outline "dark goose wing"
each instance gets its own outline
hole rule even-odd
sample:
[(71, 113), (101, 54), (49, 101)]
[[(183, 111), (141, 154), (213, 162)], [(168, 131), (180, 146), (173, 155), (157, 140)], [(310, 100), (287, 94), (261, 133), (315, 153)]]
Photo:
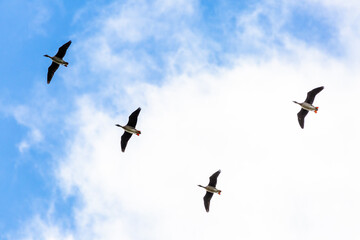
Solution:
[(210, 201), (213, 195), (214, 194), (210, 192), (206, 192), (205, 196), (203, 197), (204, 203), (205, 208), (208, 213), (209, 211)]
[(132, 135), (132, 134), (125, 131), (121, 138), (121, 146), (122, 152), (124, 152), (128, 142)]
[(303, 127), (304, 129), (304, 120), (309, 111), (302, 108), (298, 113), (297, 115), (298, 117), (298, 121), (302, 129)]
[(49, 84), (50, 83), (53, 76), (56, 70), (57, 70), (59, 66), (60, 65), (54, 62), (51, 62), (53, 63), (49, 66), (48, 70), (47, 79), (47, 84)]
[(307, 93), (307, 97), (305, 101), (306, 102), (312, 104), (313, 104), (313, 102), (315, 98), (316, 95), (324, 89), (324, 87), (322, 86), (317, 88), (316, 88), (312, 90)]
[(211, 175), (209, 179), (210, 179), (210, 181), (208, 185), (214, 187), (216, 187), (217, 182), (217, 178), (221, 172), (221, 170), (219, 170), (216, 172), (212, 175)]
[(66, 43), (59, 48), (58, 51), (55, 56), (62, 59), (65, 55), (67, 50), (71, 43), (71, 41), (70, 41)]
[(137, 119), (139, 114), (141, 110), (140, 106), (139, 108), (132, 113), (129, 117), (129, 122), (128, 120), (127, 126), (130, 126), (135, 128), (135, 127), (137, 123)]

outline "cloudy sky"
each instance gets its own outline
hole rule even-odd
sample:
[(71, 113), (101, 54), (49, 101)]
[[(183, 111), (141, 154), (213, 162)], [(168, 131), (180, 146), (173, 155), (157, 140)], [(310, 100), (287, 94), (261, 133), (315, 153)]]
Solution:
[[(237, 0), (123, 0), (119, 1), (103, 0), (76, 1), (64, 0), (14, 0), (0, 2), (1, 43), (0, 78), (0, 239), (107, 240), (231, 239), (264, 240), (341, 239), (356, 240), (360, 239), (360, 149), (359, 77), (360, 73), (360, 3), (355, 0), (278, 0), (241, 1)], [(119, 141), (123, 131), (113, 125), (126, 123), (129, 115), (138, 107), (142, 108), (137, 127), (143, 134), (130, 140), (125, 153), (121, 152)], [(299, 127), (296, 114), (301, 109), (291, 101), (304, 101), (308, 91), (318, 86), (326, 86), (314, 101), (320, 112), (307, 114), (304, 130)], [(43, 54), (54, 55), (59, 47), (71, 39), (72, 43), (65, 58), (69, 63), (68, 68), (60, 67), (49, 86), (45, 83), (50, 60)], [(205, 211), (202, 199), (205, 193), (197, 184), (207, 185), (209, 175), (222, 169), (217, 186), (223, 194), (213, 196), (209, 214)]]

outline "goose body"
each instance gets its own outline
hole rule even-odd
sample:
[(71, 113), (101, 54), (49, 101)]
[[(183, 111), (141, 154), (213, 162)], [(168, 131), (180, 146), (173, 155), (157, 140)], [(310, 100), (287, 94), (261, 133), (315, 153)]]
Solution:
[(138, 136), (141, 134), (141, 131), (140, 131), (135, 128), (137, 123), (137, 119), (139, 114), (141, 110), (140, 106), (139, 108), (132, 113), (129, 117), (129, 119), (127, 125), (123, 126), (119, 125), (120, 124), (115, 124), (115, 126), (120, 127), (123, 129), (124, 129), (124, 134), (122, 135), (120, 144), (121, 146), (122, 152), (124, 152), (126, 148), (128, 142), (132, 135), (135, 134)]
[(49, 66), (48, 70), (47, 79), (47, 83), (49, 84), (54, 74), (61, 64), (62, 65), (66, 67), (68, 66), (68, 62), (64, 61), (63, 58), (65, 55), (67, 50), (71, 43), (71, 41), (70, 41), (66, 43), (59, 48), (58, 51), (55, 56), (50, 56), (46, 54), (44, 56), (49, 58), (52, 60), (52, 64)]
[(115, 125), (122, 128), (123, 128), (125, 132), (127, 132), (131, 134), (135, 134), (139, 136), (141, 133), (142, 132), (138, 130), (133, 127), (126, 125), (127, 126), (122, 126), (118, 124)]
[(217, 189), (216, 186), (217, 182), (217, 178), (221, 172), (221, 170), (218, 170), (218, 171), (211, 175), (209, 179), (210, 179), (209, 183), (207, 186), (197, 185), (200, 187), (204, 188), (206, 191), (206, 193), (204, 197), (203, 196), (204, 204), (205, 208), (207, 212), (209, 212), (210, 202), (211, 199), (214, 193), (218, 193), (219, 195), (221, 194), (221, 190)]
[(293, 102), (301, 106), (302, 109), (298, 112), (297, 117), (298, 115), (298, 121), (301, 128), (304, 128), (304, 122), (305, 118), (309, 111), (314, 111), (316, 114), (319, 108), (312, 105), (314, 101), (316, 95), (324, 89), (324, 87), (322, 86), (312, 90), (307, 93), (307, 97), (305, 101), (301, 103), (294, 101)]
[(216, 193), (220, 194), (219, 195), (221, 194), (221, 190), (219, 190), (214, 187), (207, 185), (209, 186), (205, 186), (199, 185), (198, 186), (203, 188), (206, 189), (207, 192)]
[(55, 56), (52, 57), (46, 54), (43, 56), (50, 58), (53, 62), (58, 64), (60, 65), (64, 65), (66, 67), (68, 66), (68, 62), (67, 62), (60, 58)]
[(318, 107), (316, 107), (311, 104), (305, 102), (301, 103), (300, 103), (293, 101), (298, 104), (303, 108), (301, 109), (304, 109), (308, 111), (315, 111), (313, 112), (317, 113)]

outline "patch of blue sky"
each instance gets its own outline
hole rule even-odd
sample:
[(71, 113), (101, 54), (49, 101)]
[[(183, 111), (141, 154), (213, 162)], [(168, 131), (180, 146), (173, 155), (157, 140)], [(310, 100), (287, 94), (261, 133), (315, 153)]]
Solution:
[[(339, 55), (341, 52), (338, 36), (338, 31), (334, 25), (331, 18), (327, 17), (332, 14), (318, 4), (304, 4), (300, 3), (293, 5), (284, 6), (282, 2), (253, 1), (249, 2), (235, 1), (210, 1), (200, 6), (202, 18), (199, 22), (199, 28), (214, 45), (210, 61), (218, 65), (229, 64), (229, 55), (231, 60), (233, 55), (255, 55), (262, 57), (263, 45), (257, 45), (258, 39), (254, 38), (253, 41), (241, 38), (241, 33), (245, 31), (247, 27), (259, 28), (261, 32), (267, 37), (259, 40), (263, 43), (278, 49), (286, 51), (282, 37), (287, 35), (305, 43), (309, 46), (314, 47), (333, 55)], [(241, 16), (253, 11), (257, 8), (261, 10), (250, 19), (250, 22), (239, 23), (238, 20)], [(285, 35), (274, 35), (274, 30), (277, 34), (282, 33)], [(284, 8), (289, 11), (285, 13)]]
[(287, 22), (283, 25), (283, 30), (289, 33), (294, 37), (306, 43), (307, 45), (315, 47), (332, 55), (337, 56), (341, 55), (342, 49), (338, 39), (339, 35), (339, 29), (336, 28), (334, 22), (334, 18), (329, 18), (330, 13), (325, 9), (315, 4), (310, 7), (308, 6), (298, 5), (296, 8), (292, 9), (291, 14)]
[[(252, 41), (248, 39), (241, 39), (241, 33), (246, 26), (239, 24), (238, 20), (241, 15), (250, 13), (265, 1), (254, 1), (250, 2), (240, 1), (216, 1), (199, 1), (196, 14), (183, 16), (182, 21), (187, 22), (190, 30), (202, 37), (204, 49), (208, 50), (208, 63), (220, 66), (230, 64), (234, 56), (243, 54), (250, 55), (248, 54), (262, 56), (262, 49)], [(278, 31), (274, 25), (276, 20), (274, 17), (279, 16), (286, 17), (286, 19), (280, 19), (281, 24), (281, 29), (284, 33), (316, 47), (333, 46), (336, 41), (333, 28), (331, 23), (321, 16), (313, 15), (314, 11), (311, 7), (305, 8), (297, 5), (291, 10), (289, 16), (283, 13), (283, 7), (280, 3), (269, 5), (265, 12), (259, 12), (250, 24), (256, 25), (266, 37), (270, 44), (276, 48), (281, 49), (283, 45), (282, 35), (278, 36), (273, 36), (273, 31)], [(114, 54), (119, 54), (125, 51), (129, 52), (136, 62), (147, 58), (152, 61), (140, 77), (136, 76), (132, 81), (142, 80), (143, 79), (152, 84), (161, 84), (166, 72), (167, 59), (162, 56), (170, 56), (175, 53), (179, 46), (177, 42), (169, 35), (152, 36), (154, 35), (145, 35), (140, 41), (130, 42), (115, 40), (111, 47)], [(174, 26), (173, 34), (178, 26)], [(330, 52), (333, 48), (327, 48)], [(304, 26), (310, 25), (304, 29)], [(181, 21), (177, 24), (181, 25)]]
[[(0, 203), (0, 232), (4, 234), (20, 228), (22, 223), (36, 214), (45, 215), (49, 208), (49, 199), (53, 199), (56, 183), (53, 174), (53, 157), (61, 154), (67, 133), (60, 130), (60, 126), (67, 112), (71, 112), (73, 105), (71, 93), (60, 84), (55, 87), (47, 86), (46, 81), (47, 69), (51, 62), (41, 55), (45, 54), (54, 55), (59, 47), (69, 39), (74, 30), (73, 15), (85, 4), (78, 1), (31, 1), (16, 0), (0, 2), (0, 8), (1, 36), (0, 41), (1, 47), (0, 70), (0, 126), (1, 131), (0, 142), (0, 190), (1, 194)], [(29, 128), (18, 122), (13, 115), (13, 110), (18, 106), (24, 106), (29, 109), (28, 120), (33, 121), (32, 117), (43, 114), (49, 114), (49, 121), (44, 123), (43, 133), (46, 144), (41, 142), (20, 153), (19, 145), (22, 140), (27, 138)], [(73, 198), (65, 199), (56, 197), (54, 214), (60, 216), (70, 216), (73, 203)], [(93, 1), (99, 4), (104, 4), (110, 1)], [(46, 110), (41, 109), (51, 102)], [(60, 81), (59, 76), (53, 81)], [(0, 238), (5, 237), (0, 234)]]
[(72, 210), (80, 204), (81, 202), (77, 197), (77, 195), (75, 194), (64, 197), (63, 194), (60, 189), (56, 189), (51, 198), (55, 200), (52, 203), (51, 209), (54, 211), (52, 221), (56, 222), (56, 224), (60, 226), (64, 229), (72, 231), (76, 228), (74, 221), (74, 214), (75, 214)]
[(208, 43), (212, 44), (211, 48), (212, 52), (209, 57), (209, 62), (219, 66), (229, 64), (229, 55), (233, 55), (239, 52), (239, 40), (236, 35), (238, 26), (237, 20), (238, 16), (252, 9), (255, 5), (257, 1), (234, 1), (236, 0), (224, 1), (216, 0), (214, 1), (201, 1), (200, 10), (200, 18), (197, 25), (199, 30), (209, 41)]
[[(0, 50), (2, 58), (0, 59), (1, 73), (0, 89), (13, 89), (12, 94), (15, 94), (16, 99), (19, 99), (37, 79), (32, 80), (31, 76), (37, 75), (46, 76), (46, 70), (42, 64), (49, 65), (49, 61), (41, 56), (45, 54), (54, 55), (60, 45), (70, 40), (71, 34), (80, 28), (81, 23), (74, 22), (74, 16), (86, 3), (79, 1), (53, 1), (35, 0), (31, 1), (17, 0), (13, 1), (2, 1), (0, 4), (0, 21), (2, 25), (0, 42), (1, 46), (7, 46)], [(99, 0), (95, 1), (88, 1), (87, 4), (97, 5), (101, 10), (101, 5), (111, 1), (105, 0)]]
[[(19, 153), (18, 145), (26, 135), (27, 128), (19, 124), (9, 117), (2, 116), (0, 120), (1, 132), (0, 142), (1, 146), (0, 173), (0, 189), (1, 193), (0, 204), (0, 232), (4, 234), (20, 227), (23, 222), (35, 215), (45, 215), (50, 207), (50, 204), (54, 204), (54, 214), (60, 216), (66, 215), (71, 217), (71, 206), (73, 202), (72, 198), (66, 199), (56, 197), (57, 187), (56, 180), (53, 175), (54, 164), (54, 155), (60, 154), (63, 145), (64, 134), (58, 132), (54, 126), (51, 126), (52, 135), (49, 133), (45, 133), (46, 145), (42, 142), (26, 150), (22, 153)], [(51, 203), (50, 199), (55, 199), (55, 202)], [(0, 238), (3, 239), (0, 233)]]
[[(27, 140), (29, 129), (16, 121), (12, 118), (7, 116), (0, 118), (0, 125), (4, 127), (1, 135), (0, 142), (2, 147), (1, 151), (0, 174), (0, 189), (1, 193), (0, 204), (0, 232), (5, 233), (19, 228), (23, 222), (35, 215), (44, 216), (50, 208), (50, 204), (54, 204), (54, 209), (53, 214), (58, 218), (66, 215), (71, 220), (73, 200), (70, 198), (61, 199), (60, 194), (56, 194), (58, 186), (53, 171), (57, 163), (53, 160), (58, 156), (62, 156), (64, 151), (65, 141), (70, 137), (71, 133), (64, 130), (61, 126), (65, 120), (67, 113), (72, 111), (72, 107), (71, 100), (57, 93), (55, 96), (47, 96), (41, 99), (47, 101), (51, 101), (58, 96), (63, 101), (55, 105), (55, 108), (50, 111), (49, 118), (50, 122), (44, 122), (44, 127), (41, 132), (43, 135), (43, 140), (38, 143), (31, 144), (29, 148), (19, 152), (19, 145), (24, 139)], [(41, 105), (45, 104), (29, 102), (30, 109), (41, 109)], [(33, 115), (42, 114), (47, 110), (35, 110)], [(72, 223), (70, 220), (69, 227)]]
[[(151, 84), (161, 84), (164, 78), (167, 74), (168, 56), (175, 56), (181, 44), (174, 36), (185, 29), (181, 27), (185, 23), (187, 28), (195, 34), (203, 37), (201, 44), (206, 49), (210, 49), (208, 62), (220, 65), (228, 54), (234, 53), (234, 41), (233, 32), (236, 27), (236, 17), (239, 11), (245, 10), (249, 7), (248, 3), (236, 1), (200, 1), (195, 14), (191, 15), (185, 15), (175, 21), (173, 25), (169, 29), (165, 28), (168, 32), (157, 35), (145, 33), (143, 37), (137, 41), (128, 41), (114, 40), (111, 45), (111, 50), (113, 54), (117, 54), (124, 55), (124, 52), (128, 52), (130, 57), (129, 61), (139, 62), (139, 66), (143, 58), (152, 61), (143, 72), (141, 76), (136, 76), (135, 79), (127, 79), (133, 81), (143, 80)], [(168, 19), (158, 19), (158, 21), (168, 24)], [(92, 31), (86, 31), (87, 35), (91, 37)], [(149, 21), (150, 29), (152, 23)], [(129, 76), (130, 78), (135, 76)]]
[[(0, 187), (1, 191), (0, 206), (0, 232), (4, 234), (5, 233), (12, 229), (17, 229), (23, 220), (24, 222), (33, 215), (47, 211), (47, 204), (42, 204), (44, 199), (49, 199), (52, 186), (49, 181), (49, 173), (44, 172), (45, 168), (44, 159), (49, 158), (48, 154), (31, 153), (26, 156), (18, 156), (14, 150), (16, 149), (10, 149), (2, 157), (1, 164), (1, 178)], [(39, 174), (39, 165), (43, 171)]]

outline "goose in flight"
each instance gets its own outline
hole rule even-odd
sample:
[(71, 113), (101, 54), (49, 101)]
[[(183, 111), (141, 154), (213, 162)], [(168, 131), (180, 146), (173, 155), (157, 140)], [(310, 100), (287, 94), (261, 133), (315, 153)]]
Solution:
[(123, 128), (125, 132), (124, 133), (121, 138), (121, 146), (122, 152), (124, 152), (128, 142), (132, 135), (132, 134), (136, 134), (138, 137), (141, 133), (142, 132), (136, 129), (135, 128), (137, 123), (137, 119), (139, 114), (141, 110), (140, 106), (139, 108), (132, 113), (129, 117), (129, 119), (127, 125), (123, 126), (122, 126), (118, 124), (114, 125)]
[(52, 57), (46, 54), (44, 56), (49, 58), (52, 60), (52, 64), (49, 66), (48, 70), (47, 79), (47, 83), (49, 84), (56, 70), (58, 69), (59, 65), (63, 65), (66, 67), (68, 66), (68, 62), (64, 61), (63, 58), (65, 55), (67, 50), (71, 43), (71, 41), (68, 41), (68, 42), (61, 46), (55, 56)]
[(210, 179), (209, 184), (205, 187), (201, 185), (197, 185), (202, 188), (206, 189), (206, 193), (203, 199), (204, 201), (204, 205), (207, 212), (209, 212), (210, 201), (214, 193), (218, 193), (219, 195), (221, 194), (221, 190), (217, 189), (216, 190), (217, 178), (221, 172), (221, 170), (218, 170), (218, 171), (211, 175), (209, 179)]
[(301, 103), (294, 101), (293, 102), (300, 105), (302, 108), (297, 115), (298, 117), (298, 121), (302, 129), (303, 127), (304, 129), (304, 120), (309, 111), (314, 111), (316, 114), (319, 108), (312, 105), (316, 95), (324, 89), (324, 87), (322, 86), (312, 90), (307, 93), (307, 97), (305, 101)]

